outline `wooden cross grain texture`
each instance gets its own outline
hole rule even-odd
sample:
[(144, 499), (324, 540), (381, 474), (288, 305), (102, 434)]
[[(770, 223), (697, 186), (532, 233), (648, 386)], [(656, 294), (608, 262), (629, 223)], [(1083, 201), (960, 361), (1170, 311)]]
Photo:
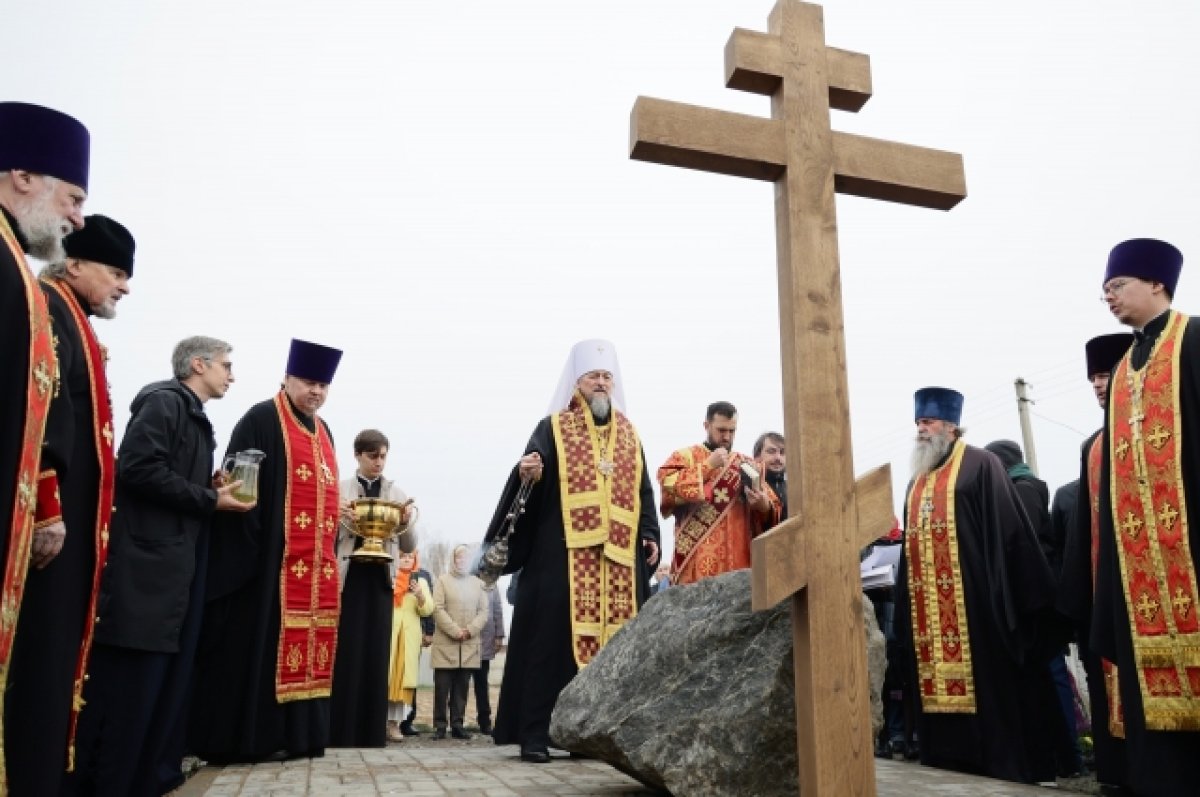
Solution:
[(726, 86), (771, 97), (770, 119), (639, 97), (631, 116), (631, 158), (769, 181), (775, 187), (782, 375), (788, 455), (789, 520), (753, 541), (753, 607), (758, 611), (792, 598), (800, 790), (803, 797), (839, 797), (876, 794), (858, 560), (860, 547), (892, 527), (891, 473), (885, 465), (854, 481), (834, 192), (947, 210), (967, 195), (961, 155), (831, 131), (829, 108), (857, 112), (872, 94), (869, 57), (825, 45), (822, 7), (793, 0), (779, 0), (769, 17), (768, 34), (735, 29), (725, 48)]

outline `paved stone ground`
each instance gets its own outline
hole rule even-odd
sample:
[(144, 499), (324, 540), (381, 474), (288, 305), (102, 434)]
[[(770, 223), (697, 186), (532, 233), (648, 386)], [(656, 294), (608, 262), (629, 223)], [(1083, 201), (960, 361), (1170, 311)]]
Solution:
[[(520, 762), (517, 747), (496, 747), (486, 736), (467, 741), (432, 741), (425, 735), (381, 750), (345, 749), (329, 750), (324, 758), (268, 764), (202, 768), (176, 795), (182, 797), (365, 797), (369, 795), (454, 795), (458, 797), (505, 797), (562, 796), (632, 797), (655, 794), (637, 782), (602, 762), (567, 758), (566, 753), (558, 753), (549, 765), (536, 765)], [(899, 761), (876, 760), (878, 797), (912, 797), (917, 794), (939, 797), (1044, 797), (1049, 793), (1042, 788), (966, 776)]]

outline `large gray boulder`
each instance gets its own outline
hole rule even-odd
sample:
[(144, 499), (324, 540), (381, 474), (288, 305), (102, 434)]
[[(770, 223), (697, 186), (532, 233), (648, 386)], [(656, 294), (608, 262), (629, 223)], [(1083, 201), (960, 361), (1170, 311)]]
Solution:
[[(726, 795), (798, 795), (792, 639), (790, 600), (758, 614), (750, 610), (750, 572), (743, 570), (685, 586), (673, 587), (651, 598), (639, 613), (561, 693), (552, 717), (551, 736), (559, 747), (605, 761), (651, 787), (680, 797)], [(885, 666), (885, 644), (868, 599), (863, 598), (873, 730), (882, 726), (882, 708), (879, 697)]]

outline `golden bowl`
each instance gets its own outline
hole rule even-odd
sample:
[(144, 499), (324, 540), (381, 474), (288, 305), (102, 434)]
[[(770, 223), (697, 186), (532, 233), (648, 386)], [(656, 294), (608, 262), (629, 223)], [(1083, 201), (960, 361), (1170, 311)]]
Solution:
[(390, 561), (392, 557), (383, 547), (383, 542), (391, 537), (398, 531), (405, 513), (405, 505), (398, 503), (375, 498), (363, 498), (351, 502), (352, 531), (364, 540), (363, 545), (350, 556), (357, 560), (371, 560)]

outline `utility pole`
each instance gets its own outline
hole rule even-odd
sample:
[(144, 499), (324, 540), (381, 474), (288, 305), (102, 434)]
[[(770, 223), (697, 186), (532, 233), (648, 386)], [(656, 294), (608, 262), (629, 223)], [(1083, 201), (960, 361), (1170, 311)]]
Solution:
[(1034, 402), (1027, 397), (1026, 388), (1031, 386), (1023, 378), (1018, 377), (1015, 381), (1016, 396), (1026, 462), (1036, 476), (1038, 472), (1036, 454), (1031, 426), (1029, 405)]

